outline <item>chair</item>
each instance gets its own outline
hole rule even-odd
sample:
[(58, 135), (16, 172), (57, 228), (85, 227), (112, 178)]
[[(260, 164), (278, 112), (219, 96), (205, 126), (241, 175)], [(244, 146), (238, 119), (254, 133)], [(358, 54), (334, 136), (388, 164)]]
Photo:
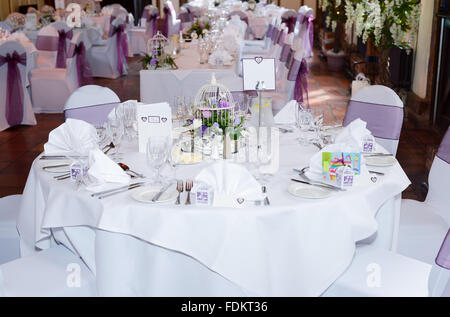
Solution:
[(313, 9), (309, 8), (300, 8), (296, 23), (296, 26), (294, 31), (295, 37), (293, 45), (293, 49), (296, 51), (303, 49), (305, 58), (313, 57), (313, 42), (314, 28), (313, 23), (314, 17), (314, 13)]
[(369, 245), (361, 246), (356, 249), (355, 255), (351, 264), (348, 268), (322, 295), (328, 297), (332, 296), (347, 297), (373, 297), (377, 296), (386, 297), (420, 297), (431, 296), (435, 297), (446, 296), (450, 296), (450, 229), (441, 242), (441, 248), (435, 256), (436, 260), (433, 265), (410, 258), (382, 249), (375, 248)]
[[(78, 76), (89, 76), (85, 70), (87, 66), (86, 60), (83, 56), (90, 47), (84, 47), (84, 44), (81, 40), (81, 33), (77, 33), (73, 38), (71, 42), (69, 56), (66, 63), (66, 68), (37, 68), (32, 70), (30, 78), (34, 112), (57, 113), (61, 113), (67, 99), (72, 93), (84, 80)], [(84, 48), (84, 52), (75, 49), (77, 46), (79, 49), (82, 44)]]
[(0, 265), (0, 296), (11, 297), (89, 297), (97, 295), (95, 276), (89, 270), (79, 257), (76, 256), (70, 251), (62, 245), (57, 245), (45, 250), (32, 254), (13, 261)]
[(297, 13), (295, 10), (289, 9), (283, 13), (281, 18), (281, 22), (285, 24), (288, 29), (288, 33), (294, 32), (297, 19)]
[(131, 51), (135, 54), (141, 54), (145, 55), (147, 51), (147, 46), (148, 40), (152, 38), (156, 33), (158, 29), (159, 9), (151, 5), (147, 5), (144, 9), (143, 14), (141, 20), (141, 28), (133, 28), (130, 30), (131, 34)]
[(126, 27), (124, 19), (118, 16), (112, 23), (112, 27), (105, 45), (94, 45), (87, 53), (88, 61), (92, 71), (92, 75), (95, 77), (99, 77), (115, 79), (128, 73), (127, 52), (128, 54), (128, 40), (126, 34)]
[(73, 35), (72, 29), (64, 22), (58, 21), (42, 28), (38, 33), (36, 43), (36, 47), (38, 51), (36, 59), (36, 64), (37, 68), (65, 68), (68, 49)]
[(101, 127), (107, 119), (108, 115), (120, 102), (119, 98), (111, 89), (104, 87), (93, 85), (88, 85), (79, 88), (75, 91), (72, 94), (68, 99), (65, 105), (65, 119), (69, 118), (83, 120), (97, 127)]
[(351, 98), (343, 122), (343, 126), (347, 125), (355, 119), (359, 118), (367, 122), (367, 128), (371, 131), (377, 142), (383, 146), (387, 151), (395, 156), (397, 149), (402, 127), (403, 119), (403, 103), (396, 93), (391, 89), (387, 87), (379, 85), (373, 85), (358, 90)]
[(27, 73), (26, 66), (27, 62), (26, 51), (24, 47), (18, 42), (14, 41), (7, 41), (0, 45), (0, 132), (12, 126), (23, 124), (28, 125), (36, 125), (36, 121), (26, 83)]
[(161, 32), (166, 38), (170, 39), (172, 35), (178, 35), (180, 31), (181, 24), (180, 20), (176, 18), (177, 16), (173, 5), (171, 1), (169, 0), (164, 3), (163, 9), (164, 17), (163, 15), (162, 28)]
[(7, 31), (12, 32), (13, 30), (13, 29), (8, 23), (1, 21), (0, 22), (0, 28)]
[(6, 197), (0, 198), (0, 264), (15, 260), (20, 257), (20, 238), (18, 232), (16, 228), (16, 222), (17, 212), (20, 206), (21, 199), (21, 195), (12, 195)]
[(449, 127), (442, 141), (429, 173), (429, 189), (425, 202), (403, 199), (401, 203), (401, 207), (399, 233), (398, 252), (402, 254), (419, 260), (428, 263), (432, 263), (442, 240), (450, 224), (450, 197), (447, 184), (450, 176), (450, 127)]

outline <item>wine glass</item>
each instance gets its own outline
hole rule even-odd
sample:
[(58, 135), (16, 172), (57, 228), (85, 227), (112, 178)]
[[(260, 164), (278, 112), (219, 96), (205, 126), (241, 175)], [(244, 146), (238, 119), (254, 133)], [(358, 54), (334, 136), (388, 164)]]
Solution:
[(302, 104), (299, 104), (296, 114), (296, 123), (297, 127), (299, 130), (299, 136), (298, 141), (299, 139), (300, 144), (304, 145), (308, 144), (308, 133), (314, 121), (313, 112), (312, 114), (312, 109), (305, 108)]
[(107, 128), (106, 126), (107, 133), (114, 145), (116, 154), (120, 153), (119, 152), (119, 148), (123, 138), (124, 132), (124, 126), (122, 120), (116, 117), (112, 118), (109, 118), (107, 122)]
[(155, 184), (162, 184), (160, 177), (160, 170), (164, 163), (168, 160), (169, 154), (171, 147), (167, 136), (150, 136), (147, 143), (147, 162), (150, 167), (156, 169), (156, 175)]
[(136, 106), (137, 106), (135, 101), (128, 101), (118, 105), (115, 109), (116, 118), (123, 121), (124, 129), (124, 133), (128, 141), (132, 141), (135, 136), (135, 132), (134, 128), (136, 120)]

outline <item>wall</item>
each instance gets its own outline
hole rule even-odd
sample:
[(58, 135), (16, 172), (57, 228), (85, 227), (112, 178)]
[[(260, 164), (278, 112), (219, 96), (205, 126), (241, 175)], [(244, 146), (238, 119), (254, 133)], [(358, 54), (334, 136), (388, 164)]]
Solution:
[(12, 12), (18, 11), (18, 7), (21, 5), (34, 4), (38, 4), (38, 8), (39, 7), (45, 4), (45, 0), (0, 0), (0, 19), (3, 20)]
[(430, 51), (433, 17), (435, 1), (426, 0), (428, 1), (422, 1), (422, 9), (418, 34), (417, 46), (415, 52), (414, 63), (413, 78), (412, 91), (419, 97), (424, 99), (427, 95), (428, 71), (430, 55)]

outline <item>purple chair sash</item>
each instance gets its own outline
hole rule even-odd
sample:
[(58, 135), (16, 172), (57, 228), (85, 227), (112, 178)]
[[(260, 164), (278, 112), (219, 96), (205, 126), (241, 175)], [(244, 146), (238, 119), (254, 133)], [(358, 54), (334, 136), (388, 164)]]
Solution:
[(280, 30), (279, 32), (278, 28), (274, 27), (272, 32), (271, 39), (273, 44), (275, 44), (277, 39), (278, 39), (278, 37)]
[(280, 32), (276, 43), (281, 46), (282, 45), (284, 44), (285, 40), (287, 35), (285, 31), (284, 30)]
[(289, 52), (291, 48), (291, 45), (286, 43), (284, 43), (281, 52), (279, 61), (280, 60), (282, 62), (286, 62)]
[(450, 127), (449, 127), (442, 141), (441, 142), (440, 146), (436, 155), (441, 159), (449, 164), (450, 164)]
[(164, 15), (162, 23), (162, 28), (161, 32), (167, 39), (169, 32), (169, 17), (171, 17), (171, 12), (170, 10), (166, 5), (163, 9)]
[(286, 66), (286, 68), (290, 69), (291, 67), (291, 65), (294, 59), (295, 53), (295, 52), (292, 48), (291, 46), (287, 54), (285, 66)]
[[(158, 20), (160, 17), (159, 13), (157, 9), (155, 9), (151, 15), (148, 11), (150, 10), (145, 11), (148, 12), (148, 16), (146, 19), (147, 23), (149, 24), (146, 31), (147, 35), (152, 36), (152, 37), (156, 35), (158, 28)], [(151, 24), (151, 28), (150, 26)]]
[(128, 53), (128, 43), (127, 38), (125, 33), (126, 25), (122, 24), (118, 26), (112, 26), (109, 37), (116, 35), (117, 57), (117, 64), (120, 75), (124, 75), (124, 70), (123, 65), (127, 62), (126, 57)]
[(84, 86), (82, 85), (92, 84), (92, 72), (90, 67), (87, 61), (86, 54), (85, 43), (81, 42), (77, 45), (72, 44), (69, 52), (69, 56), (72, 57), (76, 56), (76, 65), (79, 87)]
[(274, 28), (272, 24), (269, 24), (266, 34), (267, 39), (268, 38), (271, 38), (272, 37), (272, 33)]
[(58, 45), (59, 41), (58, 37), (54, 36), (38, 35), (36, 42), (36, 45), (35, 45), (38, 50), (47, 51), (57, 51), (58, 49)]
[(107, 121), (108, 114), (119, 104), (117, 103), (109, 103), (97, 105), (87, 106), (79, 108), (69, 109), (65, 110), (65, 117), (66, 119), (70, 118), (82, 120), (91, 124), (97, 127), (102, 127), (103, 123)]
[[(448, 230), (448, 231), (437, 256), (435, 261), (437, 265), (448, 270), (450, 270), (450, 230)], [(449, 134), (448, 131), (447, 134)]]
[(290, 33), (294, 31), (296, 22), (297, 21), (297, 17), (295, 16), (292, 16), (288, 17), (282, 18), (282, 23), (286, 23), (285, 24), (288, 28), (288, 33)]
[(18, 64), (26, 65), (27, 60), (26, 53), (20, 54), (15, 51), (11, 54), (11, 53), (6, 54), (6, 56), (0, 56), (0, 67), (6, 63), (8, 64), (7, 79), (7, 90), (5, 103), (6, 109), (5, 113), (7, 122), (11, 126), (17, 125), (22, 123), (23, 119), (24, 107), (24, 97), (22, 81)]
[(307, 24), (306, 29), (307, 27), (307, 32), (304, 32), (304, 38), (303, 40), (305, 44), (309, 39), (310, 45), (310, 49), (307, 56), (312, 56), (312, 50), (314, 42), (314, 30), (313, 23), (314, 17), (312, 16), (307, 17), (302, 15), (299, 20), (300, 24)]
[(67, 49), (66, 42), (68, 40), (72, 39), (73, 35), (73, 31), (71, 30), (67, 32), (64, 30), (58, 30), (59, 37), (58, 38), (58, 47), (56, 61), (56, 68), (66, 68)]
[(359, 118), (367, 122), (367, 129), (371, 131), (374, 137), (393, 140), (399, 140), (402, 127), (404, 111), (402, 107), (370, 103), (358, 101), (350, 100), (343, 122), (343, 126), (346, 126), (355, 119)]
[[(117, 17), (117, 16), (111, 15), (110, 20), (110, 25)], [(128, 24), (129, 22), (129, 16), (127, 15), (125, 19), (125, 23)]]
[(303, 98), (303, 90), (305, 91), (307, 100), (307, 105), (309, 109), (309, 103), (308, 86), (307, 77), (309, 73), (307, 64), (305, 58), (300, 61), (294, 59), (291, 66), (289, 70), (287, 79), (290, 81), (295, 81), (294, 95), (294, 99), (299, 102), (303, 103), (304, 99)]

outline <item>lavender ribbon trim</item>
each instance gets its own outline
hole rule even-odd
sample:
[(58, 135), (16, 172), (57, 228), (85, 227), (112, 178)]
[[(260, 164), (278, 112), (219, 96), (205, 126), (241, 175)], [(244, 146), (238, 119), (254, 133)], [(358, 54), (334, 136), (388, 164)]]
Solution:
[(123, 24), (112, 28), (110, 32), (110, 37), (116, 35), (117, 56), (118, 70), (121, 76), (122, 74), (123, 76), (124, 72), (123, 66), (126, 62), (126, 57), (128, 53), (128, 45), (127, 38), (125, 32), (125, 28), (126, 28), (125, 24)]
[(272, 36), (273, 30), (274, 28), (272, 24), (269, 24), (266, 34), (266, 36), (267, 38), (271, 38)]
[(290, 48), (286, 58), (286, 62), (285, 64), (286, 68), (290, 69), (292, 65), (292, 63), (294, 59), (295, 51), (291, 48)]
[(441, 142), (440, 146), (436, 155), (441, 159), (447, 163), (450, 164), (450, 127), (449, 127), (442, 141)]
[(54, 36), (49, 36), (39, 35), (37, 38), (36, 43), (36, 47), (38, 50), (47, 51), (57, 51), (58, 48), (59, 38)]
[[(306, 37), (309, 35), (310, 48), (308, 57), (309, 56), (312, 56), (312, 50), (314, 42), (314, 30), (313, 23), (314, 17), (312, 16), (307, 17), (302, 15), (299, 21), (300, 21), (300, 24), (307, 24), (307, 31), (309, 30), (309, 32), (306, 32), (304, 34), (305, 38)], [(309, 39), (307, 38), (303, 40), (305, 41)]]
[(21, 64), (25, 66), (27, 61), (26, 53), (20, 54), (15, 51), (13, 53), (9, 53), (5, 56), (0, 56), (0, 67), (6, 63), (8, 64), (7, 79), (7, 91), (5, 103), (6, 107), (6, 111), (5, 113), (7, 122), (11, 126), (17, 125), (22, 123), (23, 119), (24, 107), (24, 96), (23, 89), (22, 80), (20, 72), (18, 65)]
[(69, 56), (72, 57), (76, 56), (76, 65), (78, 81), (79, 87), (92, 83), (92, 72), (86, 57), (86, 51), (84, 43), (82, 41), (77, 45), (72, 44), (69, 52)]
[(298, 102), (303, 103), (304, 100), (303, 95), (303, 91), (305, 92), (307, 100), (307, 105), (309, 109), (309, 101), (308, 86), (307, 77), (309, 73), (305, 58), (300, 61), (294, 59), (288, 73), (288, 81), (295, 81), (294, 95), (294, 99)]
[(290, 33), (294, 31), (296, 22), (297, 21), (297, 17), (293, 16), (289, 16), (291, 17), (283, 18), (282, 19), (282, 23), (286, 23), (285, 24), (288, 28), (288, 33)]
[(281, 31), (279, 35), (276, 43), (281, 46), (282, 45), (284, 44), (286, 37), (287, 36), (285, 31), (283, 31), (285, 30)]
[(107, 121), (108, 114), (119, 104), (117, 103), (106, 103), (108, 104), (93, 105), (79, 108), (69, 109), (65, 110), (65, 119), (70, 118), (82, 120), (91, 124), (97, 127), (102, 127), (103, 123)]
[[(450, 270), (450, 230), (448, 230), (448, 231), (437, 256), (435, 261), (437, 265), (448, 270)], [(449, 134), (448, 131), (447, 134)]]
[(273, 44), (275, 44), (279, 34), (279, 32), (278, 28), (274, 27), (272, 32), (271, 39)]
[(286, 62), (287, 60), (288, 55), (291, 48), (291, 45), (286, 43), (284, 43), (281, 52), (280, 57), (280, 61), (282, 62)]
[(358, 101), (350, 100), (343, 122), (343, 126), (346, 126), (355, 119), (359, 118), (367, 122), (367, 129), (371, 131), (373, 136), (380, 138), (394, 140), (399, 140), (403, 121), (403, 108), (394, 106), (370, 103)]
[(66, 40), (68, 40), (72, 39), (73, 35), (73, 31), (71, 30), (67, 32), (64, 30), (59, 30), (58, 33), (59, 34), (58, 41), (58, 47), (56, 61), (56, 68), (66, 68), (67, 48)]
[(152, 11), (154, 12), (153, 13), (148, 15), (148, 16), (146, 19), (146, 20), (148, 24), (146, 30), (146, 34), (152, 36), (156, 35), (158, 27), (158, 18), (160, 17), (157, 9)]

